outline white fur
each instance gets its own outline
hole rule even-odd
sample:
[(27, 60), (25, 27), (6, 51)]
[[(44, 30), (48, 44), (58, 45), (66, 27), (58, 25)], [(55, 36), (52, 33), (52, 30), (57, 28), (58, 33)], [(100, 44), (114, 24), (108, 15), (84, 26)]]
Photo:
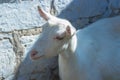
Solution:
[[(71, 52), (69, 49), (64, 52), (65, 53), (59, 54), (59, 65), (60, 75), (62, 80), (120, 80), (120, 16), (118, 17), (110, 18), (101, 20), (97, 22), (96, 22), (89, 26), (81, 30), (78, 30), (76, 34), (72, 39), (73, 43), (71, 43), (72, 47), (75, 47), (76, 45), (76, 48), (75, 52)], [(76, 42), (77, 43), (77, 47), (76, 44)]]
[[(38, 40), (33, 48), (35, 50), (39, 53), (33, 57), (44, 55), (44, 57), (49, 57), (57, 55), (59, 55), (59, 68), (60, 76), (61, 80), (120, 80), (120, 16), (117, 17), (104, 19), (103, 19), (96, 22), (83, 29), (76, 31), (72, 25), (66, 20), (60, 19), (59, 18), (49, 19), (47, 23), (46, 23), (42, 34)], [(69, 26), (71, 30), (71, 35), (69, 35), (69, 34), (65, 36), (64, 33), (66, 31), (66, 27)], [(53, 38), (56, 36), (64, 36), (64, 39), (62, 40), (57, 40)]]

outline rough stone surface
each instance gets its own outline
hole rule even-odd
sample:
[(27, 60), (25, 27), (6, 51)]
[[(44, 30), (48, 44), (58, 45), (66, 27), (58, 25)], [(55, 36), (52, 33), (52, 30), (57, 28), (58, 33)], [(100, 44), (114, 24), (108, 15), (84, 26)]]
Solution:
[[(34, 28), (35, 26), (38, 27), (38, 26), (43, 24), (43, 20), (41, 20), (41, 19), (38, 14), (36, 7), (38, 4), (37, 2), (23, 2), (25, 3), (17, 4), (18, 3), (10, 4), (4, 4), (0, 5), (1, 10), (0, 13), (0, 19), (1, 23), (0, 21), (1, 26), (0, 27), (1, 31), (12, 31), (16, 29), (16, 30), (25, 29)], [(41, 21), (39, 21), (40, 19)]]
[(65, 18), (72, 22), (72, 23), (77, 29), (79, 28), (83, 28), (88, 25), (102, 18), (115, 16), (120, 15), (120, 0), (0, 0), (0, 80), (59, 80), (58, 72), (57, 57), (52, 58), (48, 59), (44, 59), (36, 61), (31, 61), (30, 57), (29, 56), (29, 52), (32, 46), (36, 46), (33, 44), (37, 41), (37, 37), (38, 39), (42, 30), (42, 26), (45, 22), (39, 15), (37, 9), (37, 5), (40, 5), (42, 9), (53, 15), (63, 18)]
[(0, 53), (0, 77), (7, 78), (13, 74), (14, 74), (14, 69), (16, 65), (15, 61), (16, 62), (15, 54), (12, 48), (13, 48), (12, 44), (10, 43), (8, 39), (3, 39), (5, 40), (1, 40), (0, 43), (0, 50), (1, 48)]

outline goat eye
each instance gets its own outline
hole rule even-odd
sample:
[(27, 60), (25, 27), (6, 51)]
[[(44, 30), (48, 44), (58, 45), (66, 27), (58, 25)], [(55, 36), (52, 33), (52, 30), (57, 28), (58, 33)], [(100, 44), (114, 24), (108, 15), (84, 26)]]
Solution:
[(59, 40), (63, 40), (64, 38), (65, 37), (56, 36), (55, 39)]

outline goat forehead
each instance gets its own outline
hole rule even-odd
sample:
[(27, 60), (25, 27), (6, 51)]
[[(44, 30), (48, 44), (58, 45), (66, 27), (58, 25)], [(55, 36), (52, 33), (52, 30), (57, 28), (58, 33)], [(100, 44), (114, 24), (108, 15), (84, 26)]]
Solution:
[(51, 27), (53, 28), (47, 28), (43, 30), (42, 34), (42, 38), (47, 38), (51, 37), (51, 38), (55, 36), (57, 32), (57, 31), (56, 27)]
[(63, 24), (56, 24), (54, 25), (48, 25), (47, 27), (43, 27), (43, 32), (47, 32), (48, 33), (52, 32), (52, 33), (56, 32), (60, 30), (64, 30), (65, 29), (65, 25)]
[(55, 33), (58, 32), (60, 29), (60, 33), (63, 29), (63, 32), (66, 28), (66, 24), (67, 25), (70, 23), (68, 21), (64, 20), (60, 20), (56, 21), (50, 20), (50, 22), (49, 20), (43, 28), (44, 35), (45, 34)]

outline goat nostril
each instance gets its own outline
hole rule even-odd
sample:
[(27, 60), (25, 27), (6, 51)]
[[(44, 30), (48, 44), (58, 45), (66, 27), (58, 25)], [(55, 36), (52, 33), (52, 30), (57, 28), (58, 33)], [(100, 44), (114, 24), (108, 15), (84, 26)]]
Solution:
[(35, 56), (38, 52), (34, 50), (33, 51), (32, 49), (31, 56)]

